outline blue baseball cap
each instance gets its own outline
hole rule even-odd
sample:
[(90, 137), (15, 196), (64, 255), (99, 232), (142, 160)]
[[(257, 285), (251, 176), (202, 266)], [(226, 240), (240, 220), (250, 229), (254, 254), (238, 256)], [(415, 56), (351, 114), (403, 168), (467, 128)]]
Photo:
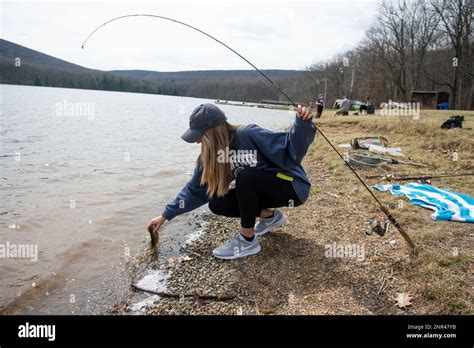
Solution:
[(199, 105), (190, 115), (189, 128), (181, 137), (185, 142), (193, 143), (201, 139), (205, 132), (209, 129), (217, 126), (221, 124), (226, 122), (227, 119), (223, 111), (213, 104), (208, 103)]

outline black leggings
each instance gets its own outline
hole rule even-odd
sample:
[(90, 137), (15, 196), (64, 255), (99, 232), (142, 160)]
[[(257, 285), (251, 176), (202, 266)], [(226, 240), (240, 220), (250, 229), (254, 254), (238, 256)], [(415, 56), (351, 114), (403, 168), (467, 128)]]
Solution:
[(302, 204), (300, 200), (296, 194), (290, 181), (278, 178), (275, 173), (248, 167), (238, 173), (236, 180), (236, 185), (235, 189), (231, 189), (225, 196), (221, 197), (214, 196), (209, 203), (209, 208), (214, 214), (230, 217), (241, 217), (241, 226), (244, 228), (254, 228), (256, 217), (260, 216), (262, 210), (266, 208), (273, 208), (285, 206), (298, 206)]

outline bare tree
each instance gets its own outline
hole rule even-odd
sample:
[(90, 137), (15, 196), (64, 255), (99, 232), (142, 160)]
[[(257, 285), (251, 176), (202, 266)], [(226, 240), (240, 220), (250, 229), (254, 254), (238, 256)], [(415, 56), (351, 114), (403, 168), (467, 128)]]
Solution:
[[(473, 81), (474, 75), (473, 12), (474, 0), (431, 0), (427, 1), (391, 0), (382, 0), (379, 4), (376, 20), (366, 33), (366, 38), (353, 50), (336, 55), (331, 61), (310, 67), (316, 75), (328, 78), (328, 98), (337, 97), (347, 93), (352, 70), (355, 69), (355, 82), (351, 98), (359, 99), (370, 96), (380, 101), (389, 99), (409, 101), (409, 91), (423, 89), (449, 92), (451, 99), (451, 108), (474, 108), (474, 90)], [(350, 57), (350, 67), (343, 67), (342, 57)]]
[(440, 21), (440, 17), (437, 14), (426, 2), (421, 1), (412, 3), (412, 5), (409, 9), (410, 14), (408, 27), (410, 64), (411, 90), (417, 90), (420, 85), (420, 80), (427, 53), (431, 45), (437, 40), (438, 32), (438, 26)]
[(471, 44), (472, 38), (472, 23), (474, 6), (472, 0), (431, 0), (431, 5), (433, 9), (438, 15), (442, 24), (442, 32), (447, 38), (454, 52), (454, 56), (452, 60), (453, 71), (451, 81), (449, 84), (451, 91), (451, 102), (452, 108), (456, 108), (458, 104), (460, 80), (466, 78), (470, 73), (472, 82), (472, 74), (471, 70), (472, 64), (471, 60), (472, 56)]

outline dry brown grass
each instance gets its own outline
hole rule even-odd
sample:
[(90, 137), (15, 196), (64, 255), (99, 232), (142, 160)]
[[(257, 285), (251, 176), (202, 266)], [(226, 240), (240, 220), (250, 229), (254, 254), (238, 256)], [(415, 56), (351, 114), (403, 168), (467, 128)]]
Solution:
[[(399, 206), (400, 197), (395, 197), (385, 193), (377, 193), (378, 197), (390, 207), (401, 224), (409, 231), (419, 250), (418, 256), (408, 258), (399, 271), (398, 279), (400, 284), (406, 283), (406, 290), (417, 295), (417, 305), (410, 309), (415, 313), (472, 313), (472, 264), (473, 228), (472, 224), (434, 221), (430, 219), (431, 212), (410, 204), (403, 198), (403, 207)], [(427, 169), (401, 165), (388, 165), (377, 168), (359, 168), (358, 173), (363, 177), (367, 175), (395, 173), (432, 175), (450, 172), (473, 172), (474, 165), (474, 112), (423, 110), (419, 121), (408, 117), (387, 117), (379, 116), (331, 117), (329, 112), (317, 121), (327, 136), (336, 144), (347, 143), (352, 138), (360, 136), (377, 135), (384, 136), (390, 140), (389, 146), (400, 147), (405, 155), (403, 159), (428, 164)], [(317, 185), (317, 175), (321, 170), (331, 176), (331, 183), (326, 187), (341, 195), (352, 192), (346, 200), (360, 206), (360, 215), (373, 214), (382, 218), (373, 204), (363, 206), (370, 200), (366, 191), (360, 188), (357, 180), (321, 138), (314, 144), (306, 161), (306, 167), (311, 166), (310, 171)], [(445, 178), (432, 180), (433, 185), (474, 196), (474, 177)], [(465, 115), (464, 129), (444, 130), (439, 127), (449, 116), (458, 114)], [(408, 249), (393, 251), (391, 256), (401, 257)], [(369, 179), (371, 185), (383, 183), (383, 179)], [(398, 237), (396, 230), (392, 228), (390, 238)], [(458, 152), (458, 161), (453, 161), (453, 152)], [(455, 256), (456, 247), (460, 255)]]

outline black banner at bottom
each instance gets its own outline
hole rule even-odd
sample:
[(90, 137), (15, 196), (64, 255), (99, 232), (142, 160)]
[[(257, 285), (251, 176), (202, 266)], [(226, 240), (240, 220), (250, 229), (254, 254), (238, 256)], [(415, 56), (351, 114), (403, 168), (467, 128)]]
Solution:
[(0, 316), (0, 347), (5, 348), (16, 346), (93, 345), (152, 345), (199, 344), (240, 345), (246, 342), (256, 344), (287, 344), (292, 346), (303, 344), (330, 346), (341, 345), (353, 346), (362, 345), (393, 346), (405, 345), (426, 346), (447, 345), (452, 348), (457, 346), (473, 347), (473, 316), (276, 316), (235, 316), (231, 317), (223, 316), (59, 316)]

